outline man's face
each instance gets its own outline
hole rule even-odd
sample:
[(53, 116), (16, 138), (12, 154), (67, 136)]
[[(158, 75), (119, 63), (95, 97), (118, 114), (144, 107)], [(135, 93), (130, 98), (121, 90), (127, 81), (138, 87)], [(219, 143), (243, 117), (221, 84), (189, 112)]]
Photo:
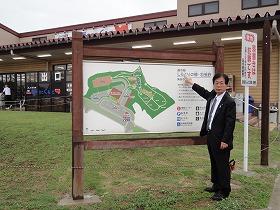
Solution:
[(217, 95), (219, 95), (225, 92), (227, 88), (227, 85), (225, 83), (225, 79), (222, 77), (217, 78), (214, 82), (214, 89)]

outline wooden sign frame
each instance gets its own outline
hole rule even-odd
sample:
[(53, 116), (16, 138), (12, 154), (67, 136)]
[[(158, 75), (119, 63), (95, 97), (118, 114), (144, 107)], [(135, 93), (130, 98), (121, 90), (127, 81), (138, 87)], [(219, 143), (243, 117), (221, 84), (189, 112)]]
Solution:
[(100, 140), (84, 141), (83, 136), (83, 60), (92, 58), (113, 59), (119, 58), (124, 59), (141, 59), (185, 61), (193, 61), (212, 62), (215, 67), (215, 72), (224, 72), (224, 50), (223, 46), (213, 42), (212, 52), (201, 52), (189, 53), (182, 51), (164, 51), (115, 48), (106, 48), (84, 45), (83, 36), (81, 32), (73, 32), (72, 37), (72, 91), (73, 96), (72, 109), (72, 196), (74, 200), (83, 199), (84, 197), (84, 172), (83, 165), (84, 150), (101, 149), (126, 148), (146, 147), (169, 146), (201, 145), (206, 143), (206, 139), (199, 136), (170, 138), (146, 139), (120, 140), (108, 140), (104, 141)]

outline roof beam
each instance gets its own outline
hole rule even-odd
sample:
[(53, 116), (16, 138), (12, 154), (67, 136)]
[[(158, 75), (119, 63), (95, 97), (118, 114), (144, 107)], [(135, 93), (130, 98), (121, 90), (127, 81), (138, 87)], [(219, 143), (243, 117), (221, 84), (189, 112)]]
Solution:
[(149, 59), (170, 60), (181, 60), (200, 61), (213, 62), (217, 59), (214, 53), (189, 53), (182, 51), (167, 51), (147, 50), (133, 49), (113, 48), (103, 48), (92, 46), (84, 46), (84, 52), (83, 52), (85, 57), (106, 57), (138, 59), (138, 58), (145, 59)]

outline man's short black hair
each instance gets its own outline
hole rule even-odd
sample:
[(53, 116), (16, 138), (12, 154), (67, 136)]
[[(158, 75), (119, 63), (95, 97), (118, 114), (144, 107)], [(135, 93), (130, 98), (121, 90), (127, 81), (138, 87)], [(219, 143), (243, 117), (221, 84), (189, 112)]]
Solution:
[(225, 81), (225, 84), (228, 85), (229, 79), (227, 75), (223, 73), (218, 72), (218, 73), (215, 74), (212, 81), (213, 81), (213, 85), (215, 81), (215, 80), (221, 77), (223, 77)]

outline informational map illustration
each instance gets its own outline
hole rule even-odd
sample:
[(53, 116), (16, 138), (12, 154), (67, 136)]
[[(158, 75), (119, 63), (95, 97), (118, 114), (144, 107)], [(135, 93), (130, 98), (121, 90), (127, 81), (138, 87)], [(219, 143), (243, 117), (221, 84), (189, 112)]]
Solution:
[(136, 112), (133, 106), (136, 102), (141, 107), (142, 111), (145, 111), (152, 119), (163, 112), (176, 102), (164, 92), (155, 87), (152, 86), (146, 82), (145, 77), (139, 65), (138, 68), (133, 71), (113, 71), (95, 74), (88, 79), (88, 91), (84, 96), (86, 107), (86, 109), (92, 109), (125, 127), (125, 132), (146, 131), (135, 124), (135, 114)]
[(148, 133), (189, 132), (199, 131), (202, 123), (205, 110), (206, 101), (193, 91), (191, 87), (184, 85), (184, 77), (192, 77), (193, 81), (209, 90), (213, 90), (212, 78), (214, 74), (214, 67), (210, 65), (199, 65), (156, 63), (128, 62), (88, 61), (83, 61), (83, 135), (90, 135)]

